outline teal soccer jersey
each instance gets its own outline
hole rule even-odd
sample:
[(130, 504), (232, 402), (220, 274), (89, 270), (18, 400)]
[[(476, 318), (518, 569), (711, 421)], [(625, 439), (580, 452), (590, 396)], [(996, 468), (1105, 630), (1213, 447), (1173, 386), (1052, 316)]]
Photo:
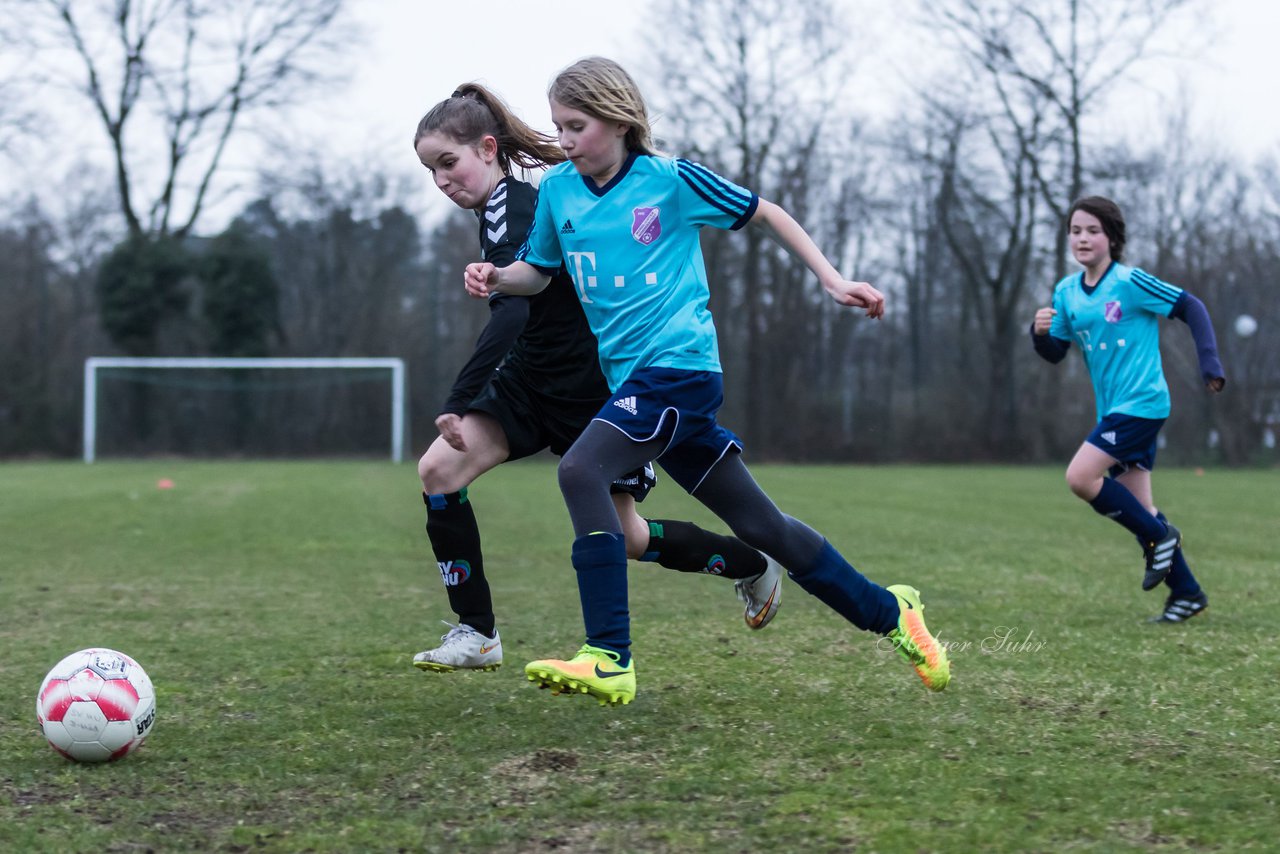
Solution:
[(1066, 277), (1056, 285), (1052, 305), (1056, 312), (1048, 334), (1079, 345), (1093, 382), (1098, 420), (1114, 413), (1149, 419), (1167, 418), (1170, 413), (1170, 398), (1159, 351), (1159, 318), (1169, 316), (1183, 291), (1139, 269), (1113, 263), (1095, 288), (1086, 292), (1082, 273)]
[(601, 366), (611, 388), (616, 390), (636, 368), (653, 367), (720, 372), (716, 332), (707, 305), (710, 292), (698, 235), (703, 225), (736, 230), (749, 222), (759, 203), (758, 196), (701, 166), (684, 160), (632, 154), (611, 181), (601, 189), (567, 162), (548, 171), (541, 181), (533, 227), (518, 257), (545, 273), (564, 264), (574, 282), (590, 325), (598, 340)]

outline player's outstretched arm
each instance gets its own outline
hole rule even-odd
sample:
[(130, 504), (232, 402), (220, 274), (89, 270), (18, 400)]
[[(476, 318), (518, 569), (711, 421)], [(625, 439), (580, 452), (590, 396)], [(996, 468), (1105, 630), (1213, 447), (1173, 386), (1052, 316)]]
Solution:
[(865, 309), (866, 316), (877, 319), (883, 316), (885, 300), (884, 295), (868, 283), (850, 281), (843, 278), (800, 225), (782, 207), (760, 198), (757, 209), (750, 222), (752, 226), (762, 228), (769, 237), (806, 265), (818, 278), (823, 287), (838, 304)]
[(550, 277), (543, 274), (536, 268), (524, 261), (516, 261), (505, 267), (496, 267), (490, 262), (475, 262), (467, 265), (464, 275), (464, 285), (469, 295), (480, 298), (486, 298), (492, 293), (503, 293), (517, 295), (531, 295), (541, 292), (550, 281)]
[(1216, 338), (1206, 306), (1196, 297), (1185, 289), (1169, 315), (1184, 321), (1190, 328), (1196, 349), (1203, 380), (1207, 389), (1212, 393), (1219, 393), (1226, 384), (1225, 373), (1218, 354)]

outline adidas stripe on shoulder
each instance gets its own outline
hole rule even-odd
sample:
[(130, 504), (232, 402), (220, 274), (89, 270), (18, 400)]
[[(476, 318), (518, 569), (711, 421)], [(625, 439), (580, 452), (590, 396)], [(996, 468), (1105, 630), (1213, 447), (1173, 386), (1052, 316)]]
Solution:
[(705, 167), (684, 159), (677, 159), (676, 163), (678, 175), (701, 197), (708, 203), (735, 217), (740, 217), (749, 210), (752, 200), (751, 194), (745, 194), (738, 188), (728, 183)]

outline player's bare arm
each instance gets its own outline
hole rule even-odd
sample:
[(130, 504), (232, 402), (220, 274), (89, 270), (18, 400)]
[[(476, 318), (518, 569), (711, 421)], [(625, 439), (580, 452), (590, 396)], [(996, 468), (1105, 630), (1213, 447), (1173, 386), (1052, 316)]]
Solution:
[(782, 207), (760, 198), (757, 209), (750, 222), (752, 226), (762, 228), (769, 237), (806, 265), (818, 278), (825, 290), (841, 305), (865, 309), (866, 316), (877, 319), (884, 315), (885, 296), (868, 283), (850, 281), (843, 278), (800, 225)]
[(507, 266), (499, 268), (488, 262), (475, 262), (467, 265), (464, 275), (464, 285), (469, 295), (479, 298), (486, 298), (493, 293), (501, 293), (524, 296), (528, 296), (541, 292), (550, 281), (550, 277), (543, 274), (536, 268), (522, 261), (516, 261)]

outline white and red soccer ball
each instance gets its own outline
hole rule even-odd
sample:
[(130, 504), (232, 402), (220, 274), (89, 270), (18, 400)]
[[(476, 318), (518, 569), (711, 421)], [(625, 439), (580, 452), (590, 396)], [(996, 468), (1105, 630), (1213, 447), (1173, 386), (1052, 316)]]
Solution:
[(69, 655), (52, 668), (42, 683), (36, 699), (37, 718), (50, 745), (65, 757), (82, 762), (104, 762), (121, 758), (139, 747), (152, 729), (155, 719), (155, 693), (151, 680), (141, 666), (127, 655), (106, 648), (89, 648)]

